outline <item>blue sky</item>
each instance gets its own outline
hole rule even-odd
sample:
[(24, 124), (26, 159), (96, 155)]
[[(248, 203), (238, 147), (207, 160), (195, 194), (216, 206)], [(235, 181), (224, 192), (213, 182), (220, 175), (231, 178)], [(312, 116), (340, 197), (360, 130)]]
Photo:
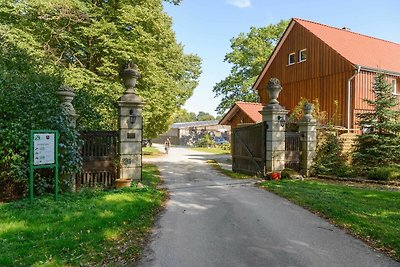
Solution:
[(260, 27), (276, 23), (283, 19), (288, 19), (295, 17), (309, 20), (336, 27), (347, 27), (355, 32), (395, 42), (400, 44), (400, 0), (349, 0), (345, 1), (339, 0), (334, 1), (328, 0), (247, 0), (183, 0), (179, 6), (164, 3), (165, 11), (173, 18), (173, 27), (178, 41), (184, 45), (185, 52), (199, 55), (202, 59), (202, 74), (199, 85), (195, 90), (193, 95), (187, 102), (184, 107), (188, 111), (197, 113), (203, 111), (216, 115), (215, 109), (220, 101), (212, 91), (214, 85), (225, 78), (230, 73), (231, 65), (223, 61), (226, 54), (231, 51), (230, 46), (230, 39), (242, 32), (248, 32), (251, 26)]

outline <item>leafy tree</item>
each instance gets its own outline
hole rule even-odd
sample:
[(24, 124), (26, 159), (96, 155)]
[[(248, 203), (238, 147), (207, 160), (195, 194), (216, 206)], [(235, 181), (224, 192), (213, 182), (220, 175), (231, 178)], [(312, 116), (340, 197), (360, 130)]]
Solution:
[(400, 164), (400, 110), (394, 108), (399, 105), (397, 98), (393, 94), (393, 89), (391, 85), (387, 83), (385, 75), (381, 74), (374, 78), (373, 89), (375, 99), (363, 99), (367, 104), (372, 107), (372, 111), (356, 115), (360, 119), (359, 124), (365, 131), (363, 135), (358, 136), (355, 149), (354, 158), (354, 162), (364, 167), (369, 167), (396, 164)]
[(251, 88), (260, 73), (266, 61), (273, 51), (277, 43), (281, 37), (288, 24), (288, 20), (283, 20), (276, 24), (271, 24), (265, 27), (256, 28), (251, 26), (249, 33), (240, 33), (239, 36), (230, 39), (232, 51), (226, 54), (224, 61), (233, 64), (230, 74), (226, 78), (215, 85), (212, 91), (218, 96), (222, 96), (221, 102), (216, 109), (219, 114), (222, 114), (233, 105), (235, 101), (240, 101), (257, 102), (258, 98), (257, 93)]
[(184, 109), (181, 109), (176, 113), (174, 118), (174, 122), (185, 122), (200, 121), (215, 120), (214, 116), (206, 112), (200, 111), (197, 115), (193, 112), (189, 112)]
[[(3, 0), (0, 10), (0, 20), (3, 25), (19, 30), (18, 34), (29, 36), (28, 43), (35, 42), (39, 44), (35, 49), (42, 50), (51, 61), (60, 67), (65, 83), (76, 89), (77, 95), (75, 101), (76, 110), (81, 116), (78, 125), (86, 129), (116, 129), (117, 125), (115, 102), (122, 94), (124, 90), (120, 82), (119, 67), (124, 61), (134, 61), (138, 66), (142, 76), (137, 85), (137, 90), (146, 102), (143, 113), (144, 117), (144, 136), (152, 137), (167, 129), (171, 116), (192, 94), (200, 74), (200, 60), (198, 56), (184, 54), (182, 45), (177, 43), (172, 27), (171, 18), (163, 11), (162, 0), (141, 0), (137, 1), (121, 0), (90, 0), (61, 0), (23, 0), (19, 1)], [(177, 4), (181, 1), (168, 1)]]
[(200, 111), (199, 112), (196, 117), (197, 121), (202, 121), (215, 120), (215, 117), (212, 115), (206, 112)]
[(194, 112), (188, 112), (188, 111), (184, 109), (180, 109), (175, 115), (174, 122), (188, 122), (195, 121), (197, 120), (196, 115)]

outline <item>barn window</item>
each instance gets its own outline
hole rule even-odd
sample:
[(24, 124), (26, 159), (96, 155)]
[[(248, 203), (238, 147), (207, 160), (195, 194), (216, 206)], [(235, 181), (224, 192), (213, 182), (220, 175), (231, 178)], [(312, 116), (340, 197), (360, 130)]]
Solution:
[(400, 87), (397, 83), (397, 80), (395, 79), (392, 80), (393, 94), (398, 95), (400, 95)]
[(288, 56), (288, 65), (291, 65), (295, 63), (295, 53), (290, 53)]
[(299, 62), (301, 62), (306, 61), (307, 57), (307, 49), (302, 49), (304, 50), (300, 50), (299, 53)]

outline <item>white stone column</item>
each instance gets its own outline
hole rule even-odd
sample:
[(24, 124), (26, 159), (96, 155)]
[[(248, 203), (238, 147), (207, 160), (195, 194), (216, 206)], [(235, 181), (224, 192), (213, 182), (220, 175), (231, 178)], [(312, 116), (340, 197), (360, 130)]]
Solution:
[(119, 179), (124, 180), (141, 180), (142, 174), (142, 124), (142, 110), (144, 103), (141, 97), (137, 95), (134, 89), (136, 82), (140, 75), (135, 64), (131, 63), (127, 63), (121, 72), (126, 90), (121, 98), (117, 101), (119, 118), (118, 125), (119, 130), (118, 137), (118, 153), (120, 161), (119, 175)]
[(273, 78), (268, 82), (268, 86), (267, 88), (270, 99), (268, 105), (264, 107), (260, 113), (262, 114), (263, 120), (267, 124), (266, 139), (266, 172), (280, 171), (285, 168), (285, 122), (288, 111), (283, 108), (279, 103), (277, 99), (282, 88), (278, 79)]
[(316, 154), (317, 133), (316, 126), (317, 125), (316, 120), (312, 117), (313, 105), (310, 103), (304, 103), (303, 109), (304, 117), (298, 122), (299, 130), (301, 134), (301, 149), (302, 153), (301, 158), (301, 168), (303, 176), (309, 176), (311, 167), (314, 161)]

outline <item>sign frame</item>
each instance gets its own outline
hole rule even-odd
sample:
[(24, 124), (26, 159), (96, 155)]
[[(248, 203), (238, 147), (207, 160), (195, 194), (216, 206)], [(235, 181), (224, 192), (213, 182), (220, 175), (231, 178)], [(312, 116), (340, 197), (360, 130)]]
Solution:
[[(46, 168), (55, 168), (55, 199), (57, 202), (58, 198), (58, 173), (59, 169), (58, 160), (58, 139), (59, 137), (58, 130), (31, 130), (30, 133), (30, 170), (29, 189), (29, 193), (30, 203), (33, 203), (33, 183), (34, 179), (33, 178), (35, 169)], [(34, 138), (35, 134), (45, 134), (54, 135), (54, 163), (48, 164), (42, 164), (34, 165), (34, 150), (35, 144), (34, 146), (35, 141)]]

